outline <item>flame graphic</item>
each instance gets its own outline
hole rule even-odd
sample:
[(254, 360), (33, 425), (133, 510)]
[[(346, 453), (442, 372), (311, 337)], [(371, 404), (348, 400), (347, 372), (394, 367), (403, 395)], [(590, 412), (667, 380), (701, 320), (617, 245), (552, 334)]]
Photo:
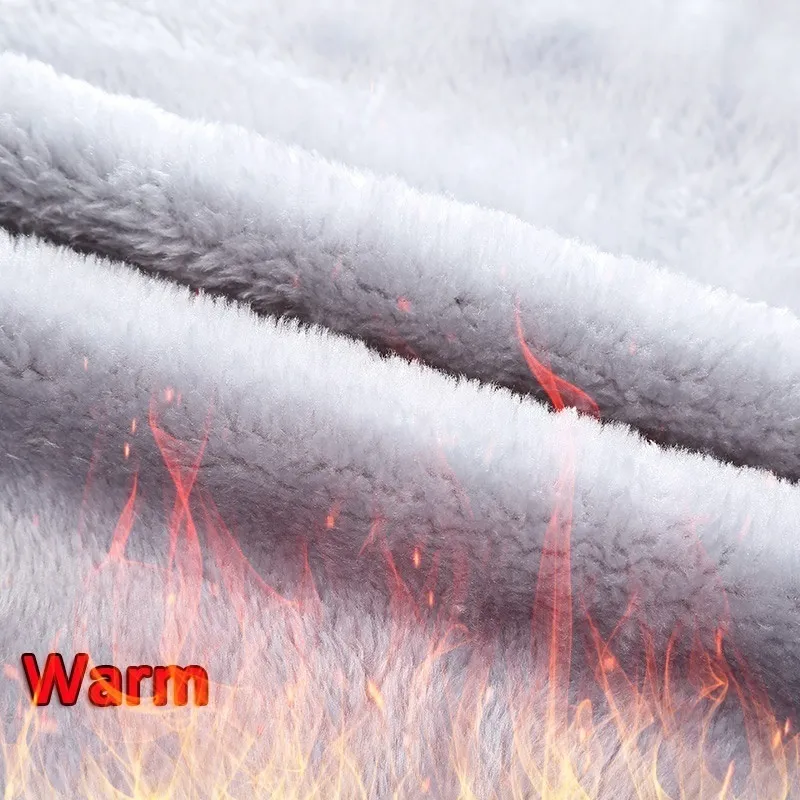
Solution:
[[(192, 445), (173, 437), (160, 423), (159, 403), (173, 404), (180, 396), (170, 387), (152, 401), (148, 422), (137, 435), (153, 436), (172, 483), (164, 544), (149, 562), (126, 556), (136, 532), (140, 483), (135, 477), (113, 533), (106, 558), (86, 572), (82, 599), (73, 612), (71, 647), (91, 653), (110, 647), (115, 663), (135, 664), (157, 655), (160, 663), (214, 663), (209, 706), (160, 708), (145, 696), (139, 706), (97, 710), (81, 706), (61, 711), (32, 707), (17, 665), (4, 665), (5, 679), (20, 684), (17, 713), (1, 745), (6, 798), (314, 798), (421, 797), (570, 799), (575, 798), (788, 798), (797, 784), (800, 746), (789, 721), (776, 718), (762, 689), (725, 656), (725, 620), (721, 620), (715, 649), (709, 652), (693, 640), (688, 660), (677, 657), (678, 642), (692, 631), (675, 631), (665, 660), (658, 664), (650, 633), (642, 626), (643, 663), (631, 663), (628, 648), (618, 648), (618, 631), (635, 623), (634, 605), (605, 639), (573, 590), (569, 552), (577, 449), (568, 436), (532, 602), (530, 641), (520, 645), (486, 641), (467, 629), (433, 592), (441, 560), (419, 544), (406, 564), (395, 561), (381, 518), (376, 517), (356, 558), (382, 558), (391, 601), (374, 609), (379, 625), (348, 617), (346, 600), (320, 596), (305, 549), (303, 579), (290, 597), (276, 590), (253, 568), (198, 478), (212, 420)], [(587, 395), (556, 376), (526, 345), (518, 309), (515, 324), (523, 357), (557, 409), (571, 405), (596, 414), (597, 406)], [(79, 719), (82, 733), (63, 757), (53, 758), (63, 719)], [(140, 651), (138, 624), (156, 621), (157, 654)], [(320, 522), (319, 536), (335, 536), (344, 498)], [(590, 635), (584, 653), (577, 646), (573, 623), (580, 614)], [(134, 459), (137, 421), (130, 421), (123, 458)], [(81, 785), (59, 783), (71, 757)], [(416, 593), (404, 579), (407, 570), (426, 577)], [(99, 630), (92, 620), (101, 606), (112, 623)], [(453, 555), (455, 582), (466, 583), (457, 553)], [(727, 753), (732, 731), (744, 746)], [(454, 591), (452, 604), (466, 602), (466, 592)]]

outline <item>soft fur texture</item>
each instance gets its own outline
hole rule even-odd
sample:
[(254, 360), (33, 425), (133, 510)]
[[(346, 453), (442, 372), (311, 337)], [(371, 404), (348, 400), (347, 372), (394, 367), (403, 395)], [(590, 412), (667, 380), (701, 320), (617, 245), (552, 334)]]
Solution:
[[(179, 651), (180, 663), (204, 663), (212, 680), (209, 707), (198, 709), (91, 709), (83, 696), (75, 707), (50, 706), (32, 712), (48, 726), (5, 745), (5, 788), (10, 797), (26, 786), (30, 798), (210, 797), (210, 787), (224, 787), (226, 797), (241, 799), (278, 796), (410, 798), (429, 796), (499, 798), (538, 796), (544, 783), (531, 768), (543, 751), (547, 705), (546, 667), (517, 639), (499, 633), (488, 643), (431, 612), (421, 620), (406, 608), (391, 607), (381, 592), (363, 585), (358, 592), (322, 588), (323, 601), (295, 585), (287, 598), (277, 598), (253, 580), (225, 585), (225, 563), (209, 562)], [(90, 651), (94, 663), (148, 664), (175, 639), (165, 634), (164, 604), (171, 574), (163, 569), (166, 519), (149, 507), (146, 493), (137, 494), (135, 523), (123, 558), (108, 556), (118, 510), (99, 487), (89, 493), (91, 508), (88, 520), (74, 493), (61, 493), (52, 482), (12, 476), (5, 469), (0, 477), (0, 566), (18, 588), (3, 593), (0, 655), (7, 665), (0, 689), (6, 743), (26, 725), (27, 691), (18, 667), (20, 641), (33, 648), (41, 663), (54, 648), (64, 654), (69, 668), (72, 652)], [(672, 700), (684, 739), (663, 741), (658, 720), (640, 719), (642, 751), (659, 762), (662, 789), (674, 790), (679, 775), (684, 789), (696, 796), (721, 781), (731, 758), (739, 765), (732, 786), (739, 797), (783, 796), (786, 781), (775, 768), (747, 774), (748, 763), (762, 763), (763, 753), (748, 751), (735, 710), (719, 709), (702, 738), (696, 717), (704, 709), (685, 685), (677, 685)], [(569, 744), (576, 764), (585, 764), (580, 786), (592, 796), (630, 800), (660, 796), (623, 747), (610, 710), (596, 699), (591, 747), (583, 747), (576, 731)], [(184, 623), (189, 587), (172, 613)], [(628, 716), (621, 701), (616, 714)]]
[(399, 176), (416, 187), (502, 210), (611, 252), (655, 261), (712, 285), (723, 286), (745, 297), (800, 311), (795, 210), (799, 198), (792, 176), (798, 173), (797, 112), (787, 100), (800, 86), (800, 71), (793, 43), (800, 30), (800, 18), (790, 3), (753, 0), (675, 2), (671, 0), (571, 0), (470, 0), (466, 3), (387, 0), (370, 3), (268, 2), (211, 0), (199, 14), (183, 0), (154, 3), (69, 0), (56, 4), (3, 0), (0, 43), (109, 90), (146, 97), (183, 116), (237, 123), (352, 165)]
[[(225, 595), (209, 593), (208, 583), (236, 570), (236, 550), (224, 550), (206, 574), (197, 618), (180, 656), (203, 663), (223, 685), (245, 669), (244, 697), (229, 698), (220, 685), (212, 700), (237, 722), (206, 716), (179, 757), (160, 738), (147, 750), (145, 786), (162, 786), (178, 762), (202, 781), (226, 772), (223, 763), (200, 755), (215, 739), (255, 731), (260, 708), (272, 713), (281, 691), (307, 680), (297, 716), (290, 719), (294, 749), (260, 730), (248, 755), (258, 765), (310, 753), (308, 781), (322, 782), (335, 761), (342, 724), (355, 732), (344, 744), (377, 798), (398, 789), (416, 797), (416, 781), (427, 780), (437, 796), (453, 796), (465, 773), (476, 796), (509, 796), (514, 779), (526, 785), (524, 752), (540, 748), (546, 681), (517, 633), (525, 628), (548, 520), (561, 505), (555, 486), (565, 473), (574, 476), (572, 566), (581, 609), (574, 619), (585, 635), (587, 612), (608, 636), (636, 588), (632, 631), (624, 627), (614, 639), (615, 651), (638, 663), (638, 622), (649, 626), (659, 659), (675, 624), (691, 622), (709, 645), (719, 625), (779, 701), (792, 700), (798, 673), (796, 559), (784, 544), (800, 513), (798, 490), (754, 471), (741, 471), (692, 455), (666, 453), (623, 430), (566, 414), (555, 415), (501, 391), (451, 379), (397, 359), (387, 361), (344, 339), (273, 323), (162, 283), (33, 241), (3, 239), (0, 251), (0, 411), (2, 567), (14, 580), (3, 598), (2, 660), (13, 665), (21, 645), (38, 653), (89, 649), (96, 663), (149, 663), (163, 633), (164, 575), (152, 565), (162, 563), (168, 525), (159, 509), (166, 470), (145, 422), (180, 435), (188, 449), (165, 448), (184, 467), (204, 447), (196, 481), (220, 509), (258, 576), (287, 597), (322, 597), (289, 611), (250, 579)], [(70, 740), (106, 757), (103, 737), (90, 732), (108, 718), (56, 706), (50, 711), (57, 735), (37, 742), (49, 781), (66, 797), (78, 762)], [(724, 772), (729, 759), (749, 759), (736, 714), (722, 709), (685, 771), (684, 786), (700, 786), (703, 763)], [(598, 705), (599, 745), (586, 786), (595, 785), (598, 795), (636, 796), (614, 728)], [(424, 622), (389, 606), (398, 594), (385, 560), (390, 554), (413, 598), (434, 589), (437, 606)], [(124, 553), (134, 569), (106, 556), (136, 473), (134, 530)], [(521, 752), (508, 715), (528, 704)], [(379, 715), (364, 686), (379, 680), (386, 717)], [(586, 665), (578, 658), (572, 677), (577, 697), (587, 684)], [(22, 685), (6, 681), (4, 708), (15, 709)], [(108, 774), (119, 789), (131, 784), (124, 761)], [(414, 546), (424, 554), (426, 569), (418, 576), (410, 566)], [(660, 758), (673, 781), (675, 765), (667, 742)], [(144, 724), (122, 711), (123, 731)], [(383, 742), (388, 758), (374, 759), (376, 742)], [(132, 443), (131, 459), (123, 459), (122, 441)], [(155, 402), (171, 386), (173, 403)], [(483, 720), (477, 740), (468, 726)], [(728, 591), (729, 618), (720, 591)]]
[[(454, 380), (402, 360), (383, 360), (351, 341), (260, 320), (241, 310), (198, 297), (189, 304), (186, 291), (27, 240), (15, 245), (5, 237), (0, 265), (2, 419), (0, 444), (8, 469), (19, 466), (75, 494), (83, 490), (99, 428), (109, 453), (93, 470), (122, 508), (134, 466), (153, 493), (165, 475), (156, 443), (143, 436), (134, 441), (135, 460), (123, 461), (119, 454), (133, 418), (146, 419), (151, 395), (170, 387), (182, 397), (180, 408), (165, 411), (164, 423), (183, 439), (197, 442), (212, 414), (200, 477), (244, 547), (280, 592), (292, 585), (302, 571), (302, 543), (313, 565), (335, 583), (385, 586), (387, 551), (416, 593), (424, 593), (424, 576), (409, 567), (415, 546), (438, 563), (435, 595), (467, 623), (485, 631), (529, 617), (545, 533), (561, 502), (565, 475), (575, 488), (571, 506), (572, 580), (585, 610), (608, 635), (634, 599), (633, 618), (650, 628), (660, 657), (677, 625), (689, 625), (711, 647), (720, 625), (748, 664), (768, 686), (779, 705), (793, 700), (800, 668), (800, 622), (797, 602), (798, 550), (788, 546), (800, 519), (800, 491), (763, 473), (738, 470), (695, 455), (665, 452), (623, 429), (566, 413), (557, 415), (503, 391)], [(634, 660), (640, 631), (636, 624), (620, 632), (620, 645)]]
[(18, 229), (126, 260), (184, 282), (244, 300), (261, 312), (284, 312), (420, 358), (437, 367), (529, 391), (539, 388), (523, 357), (515, 326), (516, 307), (533, 348), (557, 373), (594, 397), (604, 416), (634, 425), (657, 440), (709, 451), (735, 462), (765, 467), (791, 478), (800, 477), (797, 420), (800, 415), (800, 321), (788, 312), (765, 307), (628, 259), (611, 257), (537, 229), (507, 215), (416, 192), (394, 179), (375, 178), (236, 128), (186, 122), (144, 103), (106, 94), (83, 83), (57, 76), (45, 66), (7, 55), (0, 57), (0, 190), (3, 194), (0, 220)]
[[(287, 0), (188, 3), (184, 0), (0, 0), (0, 227), (0, 312), (0, 783), (6, 797), (407, 797), (788, 798), (799, 784), (796, 720), (800, 667), (800, 321), (797, 112), (799, 15), (784, 3), (650, 0), (343, 1)], [(19, 670), (20, 653), (84, 650), (112, 664), (200, 662), (212, 677), (212, 700), (206, 709), (32, 708)], [(603, 420), (546, 409), (545, 395), (589, 410), (596, 400)]]

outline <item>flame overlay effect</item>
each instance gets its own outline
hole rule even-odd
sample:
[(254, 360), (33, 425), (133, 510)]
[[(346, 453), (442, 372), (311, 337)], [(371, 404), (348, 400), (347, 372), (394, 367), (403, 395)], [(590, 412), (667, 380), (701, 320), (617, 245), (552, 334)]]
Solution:
[[(139, 485), (136, 476), (111, 538), (106, 558), (85, 575), (83, 602), (74, 610), (68, 652), (97, 650), (90, 608), (105, 604), (110, 622), (102, 631), (117, 663), (208, 663), (213, 690), (208, 708), (157, 708), (146, 696), (139, 705), (90, 713), (76, 706), (84, 734), (76, 754), (81, 796), (96, 798), (355, 798), (359, 797), (560, 798), (788, 798), (797, 782), (800, 747), (789, 722), (776, 719), (764, 694), (739, 664), (729, 664), (724, 645), (726, 620), (720, 620), (716, 649), (708, 653), (695, 641), (687, 664), (670, 656), (658, 664), (647, 627), (640, 623), (644, 663), (627, 663), (615, 647), (619, 630), (636, 623), (632, 608), (608, 637), (576, 600), (571, 582), (570, 539), (576, 456), (574, 441), (564, 441), (564, 456), (532, 601), (530, 640), (519, 646), (481, 640), (459, 622), (454, 609), (467, 593), (455, 591), (447, 608), (434, 593), (441, 562), (417, 545), (407, 563), (397, 563), (379, 515), (373, 521), (356, 558), (381, 558), (386, 566), (387, 605), (375, 604), (376, 625), (358, 627), (334, 595), (321, 597), (305, 550), (303, 578), (290, 597), (278, 592), (253, 569), (198, 478), (212, 417), (196, 446), (176, 439), (160, 424), (160, 404), (173, 405), (179, 395), (170, 387), (153, 399), (143, 434), (153, 436), (171, 480), (172, 499), (166, 515), (164, 558), (147, 562), (126, 555), (136, 528)], [(4, 798), (71, 797), (76, 787), (59, 784), (60, 767), (47, 760), (61, 729), (50, 709), (32, 708), (17, 665), (6, 664), (5, 678), (19, 683), (19, 701), (12, 734), (3, 741)], [(554, 374), (527, 346), (518, 308), (515, 327), (524, 359), (557, 410), (571, 405), (599, 417), (595, 401)], [(736, 738), (745, 744), (746, 759), (728, 758), (723, 744), (732, 730), (716, 723), (732, 706)], [(345, 498), (330, 508), (313, 535), (334, 536)], [(575, 614), (581, 614), (590, 634), (585, 652), (573, 651)], [(123, 459), (135, 459), (136, 419), (124, 434)], [(150, 651), (138, 649), (142, 621), (150, 620)], [(417, 592), (403, 578), (409, 571), (426, 576)], [(454, 553), (456, 582), (467, 582)], [(132, 598), (138, 598), (138, 619), (131, 619)], [(674, 631), (674, 644), (689, 631)]]

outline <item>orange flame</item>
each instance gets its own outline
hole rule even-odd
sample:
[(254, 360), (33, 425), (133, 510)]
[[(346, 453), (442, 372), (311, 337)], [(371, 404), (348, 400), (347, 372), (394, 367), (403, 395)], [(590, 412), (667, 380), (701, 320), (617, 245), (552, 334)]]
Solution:
[[(140, 487), (137, 475), (112, 535), (107, 558), (88, 572), (82, 605), (76, 609), (72, 643), (92, 654), (92, 608), (111, 608), (110, 636), (115, 659), (137, 663), (136, 636), (131, 634), (131, 597), (141, 597), (142, 618), (162, 620), (155, 636), (161, 663), (212, 660), (230, 671), (213, 674), (209, 707), (157, 708), (151, 697), (116, 714), (84, 714), (93, 738), (81, 753), (81, 796), (92, 798), (252, 797), (321, 798), (437, 796), (568, 799), (616, 796), (658, 800), (670, 798), (789, 798), (798, 778), (800, 747), (789, 720), (777, 720), (762, 689), (725, 658), (726, 619), (721, 619), (714, 649), (710, 653), (694, 640), (686, 670), (676, 654), (681, 631), (674, 632), (663, 664), (658, 663), (651, 635), (643, 624), (644, 665), (627, 662), (629, 649), (616, 647), (621, 628), (634, 622), (635, 597), (608, 638), (583, 608), (590, 641), (584, 658), (573, 652), (574, 603), (570, 547), (576, 447), (568, 435), (534, 591), (530, 649), (506, 652), (458, 623), (457, 608), (469, 599), (465, 554), (451, 553), (452, 593), (434, 600), (443, 554), (426, 551), (423, 541), (401, 560), (391, 553), (386, 521), (376, 512), (357, 557), (382, 559), (392, 593), (386, 625), (361, 629), (318, 595), (305, 543), (302, 547), (303, 576), (294, 599), (283, 597), (252, 567), (198, 477), (210, 430), (210, 416), (196, 446), (177, 440), (161, 425), (155, 398), (148, 413), (149, 428), (170, 477), (174, 498), (168, 511), (163, 557), (153, 564), (131, 559)], [(18, 668), (4, 664), (5, 679), (19, 683), (21, 698), (13, 736), (1, 741), (7, 798), (74, 797), (74, 787), (58, 788), (43, 761), (60, 731), (59, 720), (27, 702)], [(572, 405), (596, 414), (596, 403), (536, 359), (525, 342), (518, 310), (517, 331), (524, 357), (557, 410)], [(746, 753), (727, 760), (716, 747), (715, 719), (733, 702), (737, 706)], [(340, 501), (325, 516), (325, 537), (335, 536)], [(592, 680), (576, 694), (575, 676), (587, 668)], [(443, 452), (435, 454), (441, 468), (454, 477)], [(171, 388), (160, 399), (170, 405), (176, 396)]]

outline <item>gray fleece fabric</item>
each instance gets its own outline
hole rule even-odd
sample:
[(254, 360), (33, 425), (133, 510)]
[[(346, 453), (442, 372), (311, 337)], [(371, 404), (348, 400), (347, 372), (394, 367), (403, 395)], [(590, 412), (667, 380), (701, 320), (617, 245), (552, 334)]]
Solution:
[[(800, 120), (790, 100), (800, 88), (800, 16), (785, 3), (546, 0), (344, 1), (129, 2), (0, 0), (0, 726), (0, 785), (6, 798), (615, 798), (789, 798), (798, 796), (800, 657), (800, 233), (796, 220)], [(210, 677), (208, 705), (159, 707), (145, 681), (141, 705), (97, 708), (88, 669), (100, 665), (202, 665)], [(91, 658), (75, 705), (33, 706), (21, 655)]]
[[(26, 500), (29, 516), (54, 493), (89, 513), (88, 523), (73, 509), (60, 534), (72, 545), (95, 536), (84, 558), (98, 559), (118, 522), (101, 518), (125, 507), (136, 475), (137, 545), (158, 552), (167, 539), (157, 513), (162, 508), (165, 452), (175, 463), (196, 464), (191, 477), (214, 502), (219, 519), (235, 521), (236, 541), (272, 590), (294, 597), (307, 579), (323, 597), (344, 591), (357, 615), (366, 603), (405, 598), (407, 604), (484, 642), (528, 642), (531, 609), (539, 595), (547, 610), (563, 595), (564, 540), (552, 532), (570, 532), (575, 641), (592, 644), (594, 633), (633, 663), (685, 661), (698, 641), (713, 652), (719, 635), (783, 713), (792, 707), (800, 671), (799, 550), (792, 546), (800, 516), (800, 491), (765, 472), (738, 469), (698, 455), (665, 451), (618, 425), (603, 425), (569, 411), (557, 414), (501, 389), (453, 379), (400, 358), (384, 359), (352, 340), (259, 319), (250, 312), (41, 242), (3, 237), (0, 264), (2, 446), (10, 486), (35, 474), (42, 485)], [(75, 634), (50, 570), (73, 572), (55, 544), (54, 562), (34, 560), (43, 577), (13, 582), (2, 658), (13, 663), (22, 640), (42, 644)], [(114, 606), (132, 632), (135, 663), (149, 651), (134, 626), (144, 622), (123, 584)], [(25, 565), (26, 527), (9, 511), (11, 534), (4, 539), (3, 563)], [(740, 751), (744, 741), (729, 717), (720, 712), (718, 749)], [(568, 690), (578, 694), (591, 675), (591, 661), (576, 655)], [(482, 747), (495, 747), (508, 722), (490, 723)], [(132, 432), (132, 421), (156, 418), (154, 429)], [(202, 634), (235, 636), (235, 631), (213, 627)], [(446, 735), (432, 721), (426, 739)], [(55, 511), (47, 537), (58, 537)], [(342, 647), (360, 647), (343, 633)], [(256, 589), (249, 602), (266, 602)]]
[(0, 220), (14, 229), (125, 260), (193, 286), (243, 300), (260, 312), (288, 314), (420, 359), (439, 368), (526, 391), (542, 390), (524, 357), (523, 341), (557, 375), (592, 396), (603, 417), (629, 423), (659, 441), (710, 452), (737, 463), (765, 467), (792, 479), (800, 476), (797, 420), (800, 416), (800, 323), (791, 312), (761, 306), (657, 268), (608, 255), (533, 227), (508, 215), (417, 192), (393, 178), (378, 178), (236, 128), (188, 122), (141, 102), (111, 95), (17, 56), (0, 56), (0, 189), (5, 197)]

